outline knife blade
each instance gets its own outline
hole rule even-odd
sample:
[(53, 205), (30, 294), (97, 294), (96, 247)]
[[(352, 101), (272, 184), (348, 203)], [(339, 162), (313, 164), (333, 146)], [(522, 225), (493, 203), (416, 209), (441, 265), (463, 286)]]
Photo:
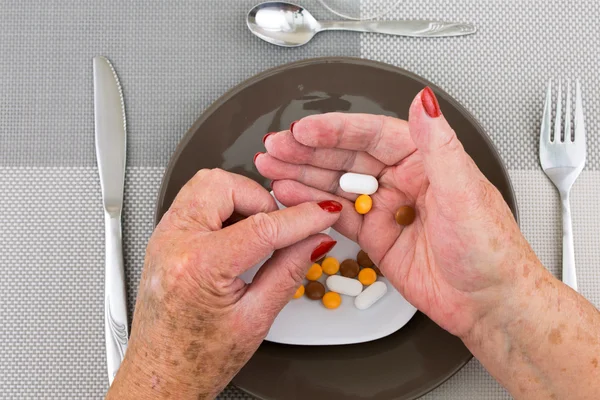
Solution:
[(121, 214), (123, 206), (123, 199), (126, 158), (126, 122), (123, 98), (120, 84), (115, 71), (108, 59), (98, 55), (93, 60), (95, 130), (95, 144), (105, 218), (105, 331), (108, 377), (111, 385), (125, 354), (128, 342), (127, 305), (126, 298), (122, 244)]

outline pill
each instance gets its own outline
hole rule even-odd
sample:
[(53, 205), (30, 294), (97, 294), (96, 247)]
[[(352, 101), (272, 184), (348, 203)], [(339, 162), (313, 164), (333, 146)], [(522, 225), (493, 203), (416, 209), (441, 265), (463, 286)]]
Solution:
[(357, 261), (359, 265), (365, 268), (369, 268), (373, 267), (374, 263), (373, 262), (369, 257), (367, 253), (362, 250), (361, 249), (357, 255)]
[(348, 260), (343, 261), (340, 266), (340, 274), (345, 277), (352, 278), (356, 278), (359, 272), (360, 268), (357, 262), (351, 259), (346, 259)]
[(379, 281), (374, 283), (368, 287), (359, 295), (355, 299), (354, 303), (356, 307), (361, 310), (367, 309), (377, 302), (380, 299), (384, 296), (387, 291), (387, 286), (383, 281)]
[(306, 275), (306, 278), (311, 281), (315, 281), (321, 277), (323, 271), (320, 265), (315, 263), (309, 269)]
[(322, 298), (324, 296), (325, 292), (325, 288), (323, 284), (317, 281), (312, 281), (308, 283), (307, 283), (305, 287), (305, 293), (307, 298), (314, 300), (318, 300)]
[(365, 194), (358, 196), (358, 197), (355, 201), (355, 210), (360, 214), (365, 214), (369, 212), (371, 210), (373, 202), (370, 196), (369, 196)]
[(297, 299), (298, 299), (304, 295), (304, 285), (300, 285), (294, 294), (294, 298)]
[(370, 195), (376, 192), (378, 188), (378, 182), (376, 178), (370, 175), (353, 173), (346, 173), (341, 176), (339, 183), (340, 187), (343, 191), (348, 193), (361, 194), (365, 194)]
[(357, 296), (361, 293), (363, 289), (363, 285), (358, 280), (338, 275), (333, 275), (328, 277), (326, 281), (326, 285), (329, 290), (345, 295), (352, 296)]
[(322, 302), (325, 307), (329, 309), (334, 309), (338, 308), (341, 304), (342, 301), (341, 297), (338, 293), (334, 292), (326, 292), (322, 299)]
[(377, 279), (377, 275), (374, 269), (370, 268), (365, 268), (360, 271), (358, 275), (358, 279), (363, 285), (368, 286), (374, 283)]
[(321, 264), (323, 272), (329, 275), (335, 275), (339, 271), (340, 265), (339, 261), (336, 258), (332, 257), (326, 257)]
[(410, 206), (402, 206), (397, 210), (395, 214), (395, 218), (396, 222), (400, 225), (406, 226), (411, 224), (414, 220), (416, 215), (415, 209)]

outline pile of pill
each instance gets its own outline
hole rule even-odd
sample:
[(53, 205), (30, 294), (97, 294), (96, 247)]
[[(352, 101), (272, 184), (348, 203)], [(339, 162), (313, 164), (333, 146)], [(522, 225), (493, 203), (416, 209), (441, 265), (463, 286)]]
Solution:
[[(364, 251), (360, 250), (355, 260), (351, 259), (344, 260), (341, 264), (335, 257), (325, 257), (320, 264), (316, 263), (311, 266), (306, 275), (308, 283), (299, 287), (293, 297), (297, 299), (304, 295), (311, 300), (321, 300), (324, 306), (329, 309), (336, 309), (342, 304), (342, 295), (354, 298), (354, 306), (361, 310), (369, 308), (385, 295), (388, 286), (382, 281), (377, 281), (378, 276), (382, 276), (380, 271)], [(317, 281), (324, 275), (328, 275), (324, 284)]]

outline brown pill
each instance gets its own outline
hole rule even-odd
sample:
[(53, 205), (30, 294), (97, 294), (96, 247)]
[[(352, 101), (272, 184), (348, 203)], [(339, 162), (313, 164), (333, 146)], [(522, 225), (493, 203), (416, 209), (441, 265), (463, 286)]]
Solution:
[(342, 276), (349, 278), (356, 278), (358, 275), (360, 269), (359, 265), (355, 260), (351, 259), (347, 259), (340, 264), (340, 268), (339, 271)]
[(362, 250), (361, 249), (357, 255), (357, 261), (359, 265), (365, 268), (369, 268), (373, 267), (374, 263), (373, 262), (369, 257), (367, 253), (366, 253)]
[(416, 213), (414, 208), (410, 206), (402, 206), (396, 211), (395, 218), (396, 222), (400, 225), (406, 226), (411, 224), (414, 220), (416, 216)]
[(377, 266), (373, 265), (371, 268), (375, 271), (378, 276), (383, 276), (383, 275), (380, 270)]
[(325, 292), (325, 288), (323, 284), (317, 281), (311, 281), (305, 285), (305, 295), (309, 298), (313, 300), (318, 300), (322, 298), (324, 296)]

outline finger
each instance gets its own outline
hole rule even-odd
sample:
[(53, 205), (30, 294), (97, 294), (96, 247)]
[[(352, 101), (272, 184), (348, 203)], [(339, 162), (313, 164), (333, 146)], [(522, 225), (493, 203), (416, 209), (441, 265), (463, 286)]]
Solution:
[(222, 265), (221, 276), (227, 278), (234, 278), (253, 266), (276, 250), (284, 248), (318, 233), (331, 226), (339, 219), (342, 208), (340, 203), (331, 201), (331, 194), (328, 199), (321, 202), (308, 202), (284, 209), (268, 213), (261, 213), (253, 215), (233, 225), (211, 234), (207, 244), (204, 240), (203, 247), (207, 249), (205, 256), (218, 261), (216, 265)]
[(280, 160), (266, 153), (259, 155), (255, 160), (255, 165), (260, 173), (266, 178), (273, 180), (295, 180), (308, 186), (327, 192), (334, 194), (352, 201), (356, 199), (357, 195), (345, 192), (340, 188), (339, 183), (340, 177), (345, 173), (342, 171), (337, 171), (315, 167), (310, 165), (305, 165), (291, 164)]
[(319, 148), (306, 146), (300, 143), (295, 139), (290, 131), (284, 131), (266, 136), (264, 142), (267, 153), (280, 160), (294, 164), (304, 164), (337, 171), (347, 171), (378, 176), (384, 168), (384, 164), (366, 152), (340, 149), (336, 148)]
[(189, 229), (203, 231), (213, 231), (221, 229), (223, 221), (227, 220), (234, 211), (244, 216), (273, 211), (278, 209), (274, 199), (263, 187), (256, 182), (246, 177), (217, 169), (202, 169), (193, 178), (186, 183), (176, 197), (168, 212), (163, 219), (174, 224), (181, 229)]
[(274, 181), (272, 185), (274, 194), (281, 203), (288, 207), (300, 204), (308, 201), (312, 202), (330, 199), (340, 202), (343, 206), (340, 217), (332, 226), (335, 230), (352, 240), (357, 242), (357, 236), (361, 226), (363, 219), (361, 215), (355, 212), (353, 202), (341, 197), (335, 196), (331, 194), (305, 185), (293, 180)]
[(440, 194), (451, 196), (453, 193), (464, 192), (472, 187), (473, 183), (479, 181), (483, 176), (479, 171), (472, 160), (465, 151), (457, 136), (441, 113), (437, 100), (431, 89), (427, 88), (417, 95), (410, 108), (409, 117), (410, 131), (414, 142), (422, 155), (426, 174), (431, 185), (431, 190)]
[(331, 249), (335, 243), (328, 235), (319, 234), (310, 237), (284, 249), (276, 251), (272, 257), (262, 266), (245, 293), (242, 301), (255, 311), (250, 315), (262, 315), (269, 319), (274, 319), (281, 310), (293, 296), (296, 290), (301, 284), (309, 268), (313, 262), (311, 255), (317, 248)]
[(394, 165), (415, 151), (416, 147), (411, 138), (407, 122), (399, 119), (381, 115), (359, 114), (330, 113), (326, 114), (308, 116), (297, 122), (293, 126), (292, 132), (295, 139), (300, 143), (306, 146), (320, 148), (335, 148), (366, 152), (388, 166)]

